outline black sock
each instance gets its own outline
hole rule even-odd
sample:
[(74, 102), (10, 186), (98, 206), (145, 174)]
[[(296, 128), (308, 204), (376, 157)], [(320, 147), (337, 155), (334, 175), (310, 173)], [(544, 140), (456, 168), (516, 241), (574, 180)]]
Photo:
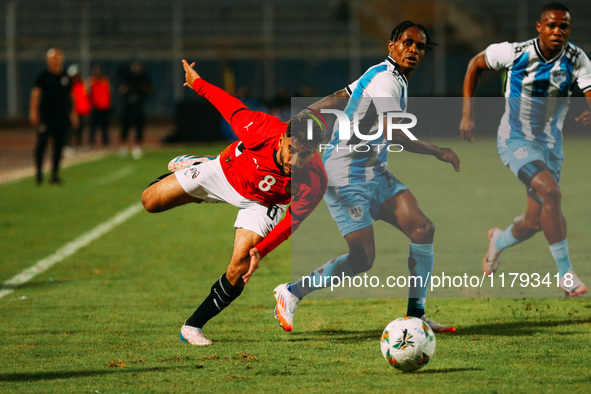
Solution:
[(407, 316), (411, 316), (415, 317), (420, 318), (425, 314), (425, 309), (421, 308), (409, 307), (407, 310)]
[(232, 286), (224, 273), (213, 285), (211, 288), (211, 292), (189, 319), (186, 320), (185, 324), (193, 327), (202, 328), (204, 324), (219, 313), (241, 294), (244, 288), (245, 287)]

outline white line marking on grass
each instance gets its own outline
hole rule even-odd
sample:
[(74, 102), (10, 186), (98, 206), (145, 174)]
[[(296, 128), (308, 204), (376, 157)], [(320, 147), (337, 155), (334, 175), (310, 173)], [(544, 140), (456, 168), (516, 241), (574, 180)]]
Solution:
[(99, 178), (93, 182), (93, 186), (104, 186), (110, 183), (112, 183), (124, 178), (134, 173), (136, 168), (132, 165), (129, 165), (112, 174)]
[(136, 203), (120, 212), (110, 219), (70, 242), (66, 244), (51, 255), (39, 261), (35, 264), (2, 284), (0, 288), (0, 298), (9, 295), (19, 286), (27, 282), (39, 274), (43, 273), (54, 265), (74, 254), (83, 247), (89, 244), (114, 228), (127, 220), (142, 210), (142, 205)]

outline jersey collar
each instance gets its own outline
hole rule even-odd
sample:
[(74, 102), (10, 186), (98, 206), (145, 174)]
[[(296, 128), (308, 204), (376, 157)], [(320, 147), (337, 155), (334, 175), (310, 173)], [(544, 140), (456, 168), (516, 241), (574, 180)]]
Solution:
[(277, 160), (277, 152), (278, 152), (276, 148), (274, 148), (273, 151), (273, 158), (274, 162), (279, 170), (282, 172), (282, 167)]
[(535, 37), (534, 42), (534, 48), (538, 57), (540, 58), (540, 60), (547, 64), (555, 62), (557, 59), (561, 57), (566, 49), (566, 47), (568, 44), (568, 42), (564, 45), (560, 52), (553, 58), (548, 60), (549, 59), (546, 59), (541, 50), (538, 43), (539, 39)]
[(408, 81), (401, 68), (396, 62), (396, 61), (389, 56), (388, 56), (386, 60), (392, 64), (399, 75), (403, 78), (404, 82), (408, 85)]

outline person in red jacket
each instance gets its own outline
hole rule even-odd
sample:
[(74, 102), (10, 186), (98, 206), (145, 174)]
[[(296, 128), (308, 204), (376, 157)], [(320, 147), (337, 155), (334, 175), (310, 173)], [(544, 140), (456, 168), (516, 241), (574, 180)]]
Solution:
[(313, 138), (309, 140), (307, 128), (308, 123), (306, 115), (297, 117), (286, 123), (268, 114), (249, 110), (242, 102), (202, 79), (193, 67), (183, 60), (186, 82), (184, 86), (190, 87), (199, 95), (209, 100), (229, 123), (240, 140), (230, 145), (214, 160), (193, 160), (193, 165), (185, 166), (181, 165), (179, 170), (161, 177), (142, 193), (142, 203), (148, 212), (161, 212), (190, 202), (207, 203), (229, 203), (239, 208), (234, 226), (236, 230), (233, 254), (225, 273), (214, 283), (208, 296), (181, 328), (180, 339), (195, 345), (208, 345), (213, 343), (204, 337), (201, 327), (240, 295), (263, 257), (288, 238), (291, 234), (322, 200), (327, 186), (327, 179), (320, 157), (315, 151), (318, 143), (322, 141), (324, 134), (323, 123), (313, 115)]
[(78, 116), (79, 121), (76, 127), (72, 127), (72, 133), (73, 141), (71, 141), (71, 145), (78, 148), (82, 146), (82, 139), (83, 130), (87, 122), (87, 118), (91, 111), (91, 104), (89, 100), (87, 87), (86, 83), (82, 77), (77, 65), (73, 64), (68, 68), (67, 72), (72, 84), (72, 94), (74, 101), (74, 109)]
[(109, 145), (109, 128), (111, 101), (111, 90), (109, 78), (103, 73), (101, 66), (95, 65), (90, 80), (90, 101), (92, 105), (92, 109), (90, 117), (90, 144), (95, 145), (95, 133), (97, 128), (101, 128), (102, 144), (105, 147)]

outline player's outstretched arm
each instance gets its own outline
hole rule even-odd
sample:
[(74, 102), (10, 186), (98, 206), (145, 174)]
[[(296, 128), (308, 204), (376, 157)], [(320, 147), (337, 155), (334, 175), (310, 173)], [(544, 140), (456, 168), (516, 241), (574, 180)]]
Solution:
[(311, 159), (317, 161), (318, 165), (315, 171), (311, 172), (307, 182), (299, 184), (297, 193), (292, 198), (291, 204), (282, 220), (260, 241), (249, 252), (251, 258), (250, 265), (249, 275), (257, 269), (259, 261), (291, 236), (292, 231), (296, 231), (299, 226), (314, 210), (322, 200), (327, 188), (328, 181), (319, 157)]
[(486, 62), (484, 51), (477, 55), (469, 62), (464, 81), (463, 90), (463, 98), (462, 119), (459, 127), (461, 138), (470, 142), (473, 142), (473, 133), (475, 128), (475, 124), (473, 118), (473, 98), (482, 70), (489, 69), (489, 68)]
[[(574, 120), (581, 123), (585, 126), (587, 126), (591, 125), (591, 110), (585, 110)], [(591, 91), (587, 91), (584, 93), (587, 100), (588, 105), (591, 109)]]
[(218, 87), (211, 84), (202, 79), (200, 75), (194, 70), (195, 63), (194, 62), (190, 64), (183, 58), (182, 62), (185, 73), (185, 79), (186, 81), (183, 86), (188, 87), (195, 90), (197, 94), (207, 99), (221, 114), (228, 122), (232, 124), (232, 116), (239, 110), (248, 108), (239, 100)]
[(74, 106), (75, 99), (73, 91), (70, 91), (70, 97), (71, 107), (69, 116), (71, 124), (73, 128), (77, 128), (79, 125), (80, 120), (78, 114), (75, 109)]
[(438, 153), (434, 156), (436, 157), (440, 160), (451, 164), (456, 172), (460, 172), (460, 160), (456, 153), (450, 148), (442, 148), (438, 147)]
[(29, 115), (29, 120), (31, 125), (35, 127), (39, 125), (40, 121), (39, 110), (39, 105), (41, 94), (41, 88), (37, 87), (34, 87), (31, 92), (30, 104)]
[(426, 141), (422, 140), (411, 140), (400, 130), (394, 130), (392, 133), (392, 138), (390, 142), (402, 145), (405, 150), (414, 153), (431, 155), (442, 161), (449, 163), (454, 167), (455, 171), (459, 172), (460, 168), (460, 160), (456, 153), (451, 148), (442, 148)]
[(459, 172), (460, 168), (460, 160), (456, 153), (452, 149), (448, 148), (442, 148), (432, 144), (426, 141), (418, 140), (415, 141), (407, 140), (407, 142), (401, 144), (404, 148), (406, 150), (410, 152), (422, 154), (428, 154), (434, 156), (438, 159), (444, 162), (452, 164), (453, 167), (456, 172)]
[(185, 81), (186, 81), (183, 85), (184, 87), (188, 87), (192, 89), (193, 89), (193, 85), (196, 79), (200, 79), (201, 78), (199, 74), (194, 70), (195, 62), (194, 62), (190, 64), (184, 59), (183, 58), (182, 62), (185, 73)]
[(248, 272), (242, 276), (242, 280), (243, 280), (246, 285), (254, 272), (255, 271), (259, 268), (259, 265), (261, 258), (259, 251), (256, 247), (250, 249), (249, 253), (250, 257), (250, 266)]
[(320, 112), (321, 109), (326, 108), (335, 108), (340, 106), (344, 103), (343, 98), (348, 98), (349, 94), (347, 93), (345, 88), (325, 97), (310, 105), (295, 116), (301, 116), (306, 115), (307, 111), (313, 111)]
[(349, 94), (347, 93), (346, 89), (342, 89), (332, 94), (327, 96), (311, 105), (308, 107), (316, 111), (320, 111), (320, 109), (327, 108), (333, 108), (339, 105), (338, 104), (343, 102), (341, 98), (349, 98)]

